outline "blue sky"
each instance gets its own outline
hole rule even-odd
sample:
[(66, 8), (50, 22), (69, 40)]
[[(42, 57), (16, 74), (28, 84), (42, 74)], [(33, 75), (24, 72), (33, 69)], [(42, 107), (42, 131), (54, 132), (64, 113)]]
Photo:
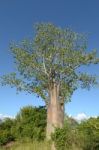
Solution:
[[(25, 38), (29, 38), (33, 37), (33, 25), (38, 22), (51, 22), (58, 26), (65, 27), (69, 27), (73, 29), (75, 31), (89, 34), (88, 45), (88, 50), (90, 50), (94, 48), (98, 50), (99, 52), (99, 1), (97, 0), (0, 0), (0, 75), (6, 74), (11, 72), (15, 70), (15, 67), (13, 63), (13, 59), (11, 55), (9, 47), (9, 43), (12, 41), (20, 42), (21, 40)], [(68, 103), (66, 106), (66, 112), (74, 116), (80, 113), (84, 113), (89, 116), (94, 116), (99, 115), (99, 88), (95, 88), (94, 90), (93, 87), (90, 91), (82, 90), (78, 89), (73, 95), (72, 98), (72, 102)], [(27, 105), (36, 105), (36, 106), (44, 104), (41, 100), (37, 98), (33, 95), (27, 95), (23, 92), (18, 95), (16, 94), (16, 90), (9, 87), (0, 87), (0, 114), (5, 114), (13, 116), (16, 115), (20, 108)], [(99, 72), (99, 66), (95, 67), (91, 67), (91, 68), (86, 70), (87, 72), (91, 72), (92, 74), (96, 73), (97, 75)]]

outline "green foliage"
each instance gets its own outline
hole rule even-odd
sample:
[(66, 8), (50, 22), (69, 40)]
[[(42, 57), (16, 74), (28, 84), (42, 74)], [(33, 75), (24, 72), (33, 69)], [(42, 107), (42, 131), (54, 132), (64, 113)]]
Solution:
[(86, 72), (79, 72), (79, 68), (82, 66), (88, 66), (92, 64), (98, 64), (99, 62), (99, 58), (97, 58), (97, 54), (95, 50), (89, 53), (86, 50), (86, 37), (82, 34), (77, 33), (67, 28), (65, 29), (59, 28), (52, 24), (46, 24), (42, 23), (40, 24), (36, 24), (35, 29), (36, 30), (34, 39), (30, 40), (24, 40), (19, 44), (11, 44), (11, 51), (15, 60), (16, 68), (17, 68), (17, 72), (19, 72), (18, 76), (14, 73), (1, 77), (1, 81), (2, 85), (6, 85), (7, 84), (11, 85), (11, 87), (16, 87), (18, 91), (24, 90), (30, 93), (34, 93), (41, 97), (47, 103), (50, 101), (49, 96), (50, 90), (51, 90), (54, 83), (58, 86), (59, 86), (59, 92), (58, 99), (60, 100), (69, 101), (72, 94), (78, 87), (85, 88), (89, 89), (91, 86), (96, 84), (96, 77), (85, 73)]
[(83, 122), (80, 124), (78, 130), (79, 128), (79, 133), (83, 135), (84, 144), (83, 147), (84, 150), (98, 150), (99, 148), (99, 117), (97, 118), (91, 118), (84, 122)]
[(16, 118), (16, 128), (17, 126), (16, 133), (18, 134), (17, 137), (18, 135), (21, 139), (24, 135), (24, 137), (29, 138), (36, 140), (43, 140), (45, 138), (45, 134), (46, 120), (46, 109), (43, 107), (36, 108), (35, 106), (35, 108), (31, 106), (26, 107), (22, 108)]
[(38, 140), (40, 141), (45, 139), (46, 127), (46, 109), (43, 107), (35, 108), (37, 107), (28, 106), (23, 108), (22, 108), (14, 120), (8, 119), (1, 123), (0, 126), (0, 145), (2, 145), (14, 140), (19, 140), (23, 141), (28, 139), (29, 140)]
[(68, 119), (66, 119), (65, 123), (63, 128), (56, 128), (55, 132), (56, 133), (52, 134), (52, 139), (55, 143), (56, 149), (59, 150), (66, 150), (64, 149), (72, 150), (73, 148), (73, 146), (75, 146), (79, 148), (81, 145), (80, 146), (81, 142), (80, 144), (80, 138), (77, 131), (76, 127), (78, 126), (78, 123), (71, 118), (68, 117)]
[[(0, 145), (3, 145), (12, 141), (16, 141), (18, 140), (21, 144), (20, 145), (21, 149), (23, 147), (27, 149), (25, 145), (21, 143), (27, 143), (26, 142), (26, 141), (30, 142), (31, 141), (35, 141), (35, 143), (40, 142), (36, 145), (31, 143), (32, 144), (30, 144), (32, 148), (35, 147), (35, 149), (38, 149), (37, 146), (38, 145), (43, 142), (45, 137), (46, 123), (46, 109), (43, 107), (36, 108), (31, 106), (27, 106), (27, 107), (22, 108), (14, 120), (8, 119), (7, 119), (3, 122), (0, 125)], [(52, 141), (54, 141), (56, 146), (57, 150), (82, 150), (99, 150), (99, 117), (97, 118), (91, 118), (78, 124), (73, 118), (68, 118), (70, 117), (66, 116), (65, 119), (64, 127), (60, 129), (61, 128), (56, 128), (55, 132), (56, 133), (52, 134)], [(49, 147), (50, 145), (47, 147), (46, 143), (45, 145), (46, 149), (50, 149)], [(42, 147), (41, 145), (40, 149)]]
[(12, 129), (14, 122), (14, 120), (8, 119), (5, 120), (5, 121), (0, 124), (0, 145), (3, 145), (11, 141), (14, 141), (15, 139), (14, 135), (13, 134), (11, 129)]
[(67, 118), (64, 126), (62, 129), (58, 128), (57, 127), (54, 134), (52, 134), (52, 139), (55, 143), (55, 145), (57, 149), (58, 150), (63, 150), (67, 149), (74, 150), (74, 147), (76, 147), (76, 149), (89, 150), (99, 150), (99, 117), (97, 118), (91, 118), (83, 122), (82, 122), (79, 124), (73, 121), (72, 123), (71, 118)]
[(52, 136), (52, 140), (54, 140), (55, 144), (55, 148), (56, 146), (57, 150), (65, 150), (63, 149), (67, 148), (69, 149), (71, 146), (71, 144), (69, 140), (68, 134), (64, 129), (63, 127), (63, 129), (57, 128), (53, 136), (53, 133)]

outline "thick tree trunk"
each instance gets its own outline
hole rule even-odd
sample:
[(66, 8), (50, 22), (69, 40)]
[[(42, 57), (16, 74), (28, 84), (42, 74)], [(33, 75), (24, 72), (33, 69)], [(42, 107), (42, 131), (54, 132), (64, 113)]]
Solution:
[(51, 133), (53, 133), (55, 129), (55, 127), (59, 127), (59, 128), (63, 127), (64, 119), (64, 106), (60, 104), (58, 99), (59, 93), (59, 88), (58, 86), (54, 84), (52, 89), (50, 91), (50, 102), (47, 109), (47, 136), (46, 134), (47, 138), (47, 139), (51, 139)]

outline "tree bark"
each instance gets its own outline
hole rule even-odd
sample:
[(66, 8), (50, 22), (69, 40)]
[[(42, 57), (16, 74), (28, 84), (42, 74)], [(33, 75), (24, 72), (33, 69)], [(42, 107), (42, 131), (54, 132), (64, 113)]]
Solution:
[(61, 127), (63, 127), (64, 119), (64, 105), (61, 105), (58, 99), (59, 95), (59, 86), (55, 84), (52, 86), (52, 89), (50, 89), (50, 102), (47, 109), (47, 129), (46, 133), (47, 132), (46, 136), (49, 141), (51, 138), (51, 133), (53, 133), (55, 129), (55, 127), (63, 128)]

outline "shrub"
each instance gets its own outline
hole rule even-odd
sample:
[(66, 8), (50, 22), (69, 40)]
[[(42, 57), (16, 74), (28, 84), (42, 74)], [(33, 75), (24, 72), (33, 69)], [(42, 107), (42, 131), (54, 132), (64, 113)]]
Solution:
[(45, 132), (46, 128), (46, 111), (45, 107), (40, 107), (38, 108), (30, 106), (29, 106), (22, 108), (18, 114), (16, 118), (16, 124), (13, 130), (16, 134), (15, 135), (17, 139), (27, 138), (35, 140), (44, 140), (46, 133), (45, 135), (46, 131)]
[(78, 142), (79, 144), (79, 139), (80, 139), (77, 133), (77, 132), (76, 128), (69, 126), (69, 124), (66, 125), (66, 123), (63, 128), (56, 128), (55, 132), (52, 134), (52, 139), (54, 142), (57, 149), (58, 150), (65, 150), (66, 149), (71, 150), (73, 146), (74, 145), (75, 145), (79, 146)]
[(10, 119), (6, 119), (5, 121), (0, 124), (0, 145), (3, 145), (11, 141), (14, 141), (15, 139), (14, 135), (12, 133), (11, 129), (13, 125), (14, 121)]
[(38, 141), (44, 140), (46, 133), (45, 135), (46, 131), (46, 111), (45, 107), (40, 107), (38, 108), (30, 106), (25, 106), (27, 107), (22, 108), (18, 114), (15, 119), (11, 120), (13, 119), (7, 119), (0, 124), (0, 145), (2, 145), (14, 140), (26, 140), (24, 139), (33, 140), (40, 140)]
[(83, 135), (83, 139), (84, 143), (83, 146), (83, 150), (99, 150), (99, 118), (92, 118), (88, 119), (88, 120), (81, 123), (78, 128), (79, 130), (79, 134), (82, 134)]

